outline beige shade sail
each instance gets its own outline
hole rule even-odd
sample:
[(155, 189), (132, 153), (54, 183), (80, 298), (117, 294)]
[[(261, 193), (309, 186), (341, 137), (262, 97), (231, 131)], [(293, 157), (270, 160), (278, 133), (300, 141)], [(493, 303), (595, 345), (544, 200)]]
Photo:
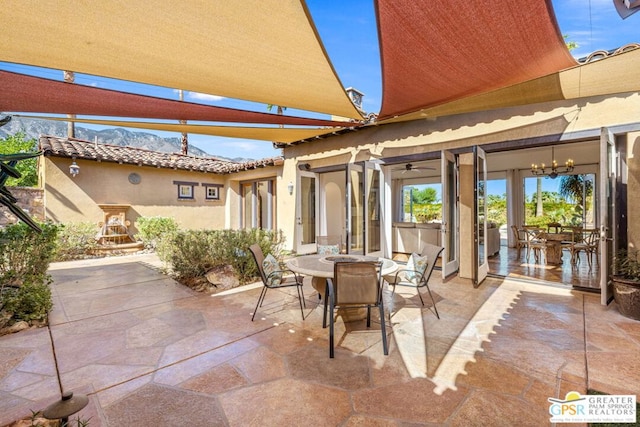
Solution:
[(378, 18), (383, 82), (383, 99), (379, 118), (385, 119), (487, 92), (540, 77), (575, 66), (576, 62), (571, 56), (558, 29), (550, 0), (540, 0), (495, 2), (491, 0), (479, 0), (463, 3), (451, 1), (416, 0), (376, 0), (376, 9)]
[(241, 1), (155, 0), (100, 1), (6, 0), (2, 2), (0, 33), (3, 47), (0, 51), (0, 61), (5, 61), (84, 73), (299, 109), (361, 120), (361, 115), (349, 99), (328, 58), (305, 5), (301, 0), (245, 0)]
[(542, 77), (489, 92), (402, 115), (378, 122), (382, 124), (392, 122), (406, 121), (501, 108), (512, 107), (531, 104), (621, 93), (640, 91), (640, 80), (637, 75), (640, 68), (640, 47), (611, 56)]
[(3, 71), (0, 70), (0, 111), (60, 114), (69, 114), (156, 119), (164, 119), (217, 122), (253, 123), (288, 125), (323, 126), (345, 126), (345, 122), (288, 116), (213, 106), (160, 98), (98, 88)]
[(222, 126), (187, 124), (179, 124), (156, 122), (145, 122), (74, 118), (20, 115), (16, 115), (16, 117), (45, 120), (68, 121), (116, 127), (150, 129), (155, 130), (181, 133), (196, 134), (270, 141), (280, 143), (291, 143), (342, 130), (342, 128), (281, 128)]

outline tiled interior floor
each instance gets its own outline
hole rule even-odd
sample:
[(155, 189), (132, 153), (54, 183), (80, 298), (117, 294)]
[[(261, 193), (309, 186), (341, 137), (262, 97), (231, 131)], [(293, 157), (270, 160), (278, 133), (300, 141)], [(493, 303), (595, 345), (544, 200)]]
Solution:
[(603, 308), (597, 295), (575, 291), (569, 287), (533, 285), (520, 280), (489, 278), (477, 290), (460, 278), (442, 282), (439, 271), (433, 272), (432, 285), (441, 319), (437, 319), (430, 307), (422, 308), (414, 289), (399, 288), (393, 297), (386, 291), (390, 355), (383, 356), (378, 317), (369, 331), (362, 322), (337, 322), (335, 359), (328, 358), (328, 331), (322, 328), (322, 309), (309, 283), (305, 288), (306, 310), (302, 321), (295, 291), (270, 291), (254, 322), (249, 321), (261, 287), (253, 285), (214, 295), (193, 292), (159, 273), (157, 258), (140, 255), (52, 265), (54, 303), (50, 328), (33, 329), (0, 338), (0, 426), (31, 413), (60, 398), (60, 391), (52, 348), (57, 359), (62, 389), (90, 395), (90, 404), (78, 414), (93, 426), (279, 426), (283, 425), (400, 426), (419, 425), (474, 426), (537, 426), (549, 424), (549, 397), (564, 398), (568, 391), (586, 392), (587, 388), (620, 395), (640, 393), (640, 323), (620, 316), (614, 304)]
[(488, 258), (490, 272), (503, 276), (536, 279), (570, 285), (586, 289), (599, 289), (600, 273), (599, 261), (597, 256), (592, 256), (592, 262), (590, 266), (585, 253), (580, 251), (578, 262), (572, 265), (570, 255), (567, 251), (563, 251), (562, 256), (563, 263), (559, 265), (550, 265), (545, 263), (544, 259), (537, 262), (532, 253), (527, 261), (525, 248), (522, 250), (519, 258), (515, 248), (509, 248), (505, 245), (501, 245), (499, 253)]

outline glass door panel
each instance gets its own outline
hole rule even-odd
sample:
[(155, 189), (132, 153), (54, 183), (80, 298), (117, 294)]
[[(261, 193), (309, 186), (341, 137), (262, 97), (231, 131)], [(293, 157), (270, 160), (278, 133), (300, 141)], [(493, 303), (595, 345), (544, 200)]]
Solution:
[(617, 178), (616, 157), (617, 156), (614, 135), (606, 128), (602, 128), (601, 134), (600, 155), (600, 175), (599, 198), (600, 230), (599, 255), (600, 257), (600, 276), (601, 304), (605, 305), (609, 303), (613, 296), (612, 286), (609, 282), (614, 253), (618, 248), (618, 244), (615, 231), (617, 226), (616, 221), (616, 182)]
[(486, 155), (483, 149), (479, 147), (475, 147), (475, 202), (476, 208), (475, 223), (475, 249), (477, 262), (474, 277), (474, 286), (477, 287), (483, 282), (488, 273), (487, 246), (484, 241), (487, 234), (486, 184), (487, 178)]
[(365, 226), (364, 197), (363, 191), (364, 187), (363, 176), (363, 169), (361, 165), (349, 164), (347, 171), (347, 206), (348, 210), (347, 217), (348, 224), (347, 225), (348, 234), (347, 239), (347, 253), (364, 254), (364, 230)]
[(381, 249), (381, 245), (380, 241), (381, 235), (381, 227), (380, 223), (382, 206), (380, 170), (377, 164), (365, 163), (366, 173), (366, 204), (367, 210), (365, 227), (366, 249), (366, 254), (378, 253)]
[(442, 204), (442, 212), (441, 241), (444, 248), (442, 259), (442, 276), (446, 277), (458, 271), (459, 267), (459, 257), (457, 228), (458, 226), (457, 203), (457, 168), (454, 154), (448, 151), (443, 151), (441, 156)]
[(315, 174), (307, 172), (300, 172), (298, 179), (297, 206), (298, 210), (297, 221), (297, 246), (296, 251), (299, 253), (310, 253), (316, 251), (316, 238), (318, 226), (318, 180)]

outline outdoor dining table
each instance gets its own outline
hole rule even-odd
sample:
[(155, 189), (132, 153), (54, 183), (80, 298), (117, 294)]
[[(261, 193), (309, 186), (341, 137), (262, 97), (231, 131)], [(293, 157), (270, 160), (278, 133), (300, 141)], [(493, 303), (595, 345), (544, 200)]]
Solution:
[[(388, 275), (392, 275), (398, 270), (398, 266), (393, 260), (371, 256), (350, 254), (348, 255), (303, 255), (289, 259), (286, 264), (289, 269), (299, 274), (307, 276), (311, 276), (311, 284), (323, 300), (325, 296), (326, 279), (334, 277), (334, 262), (351, 262), (366, 261), (381, 262), (382, 276)], [(343, 317), (346, 321), (362, 319), (362, 310), (345, 309), (343, 312)]]

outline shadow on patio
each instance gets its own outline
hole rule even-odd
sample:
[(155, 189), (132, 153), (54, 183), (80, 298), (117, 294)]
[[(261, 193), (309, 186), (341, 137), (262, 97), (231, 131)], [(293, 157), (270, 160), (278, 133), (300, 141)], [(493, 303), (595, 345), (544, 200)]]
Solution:
[(336, 323), (336, 359), (328, 358), (328, 331), (322, 328), (322, 308), (309, 284), (305, 291), (307, 307), (302, 321), (294, 288), (289, 292), (270, 291), (254, 322), (249, 321), (261, 287), (253, 285), (213, 295), (195, 293), (158, 272), (155, 255), (133, 256), (52, 265), (54, 309), (50, 317), (51, 328), (33, 329), (0, 339), (0, 426), (32, 413), (59, 399), (60, 391), (52, 347), (56, 354), (62, 389), (90, 395), (90, 404), (78, 414), (93, 426), (180, 425), (272, 426), (305, 424), (326, 425), (398, 425), (407, 423), (449, 425), (548, 425), (549, 397), (564, 398), (569, 390), (584, 393), (590, 388), (613, 394), (637, 394), (640, 390), (640, 323), (621, 317), (614, 306), (600, 307), (599, 296), (559, 287), (534, 285), (512, 280), (488, 279), (478, 290), (459, 280), (442, 281), (437, 271), (431, 281), (441, 317), (440, 321), (428, 307), (422, 308), (413, 288), (400, 290), (393, 297), (387, 292), (387, 309), (391, 310), (390, 355), (383, 355), (378, 323), (367, 330), (363, 323)]

